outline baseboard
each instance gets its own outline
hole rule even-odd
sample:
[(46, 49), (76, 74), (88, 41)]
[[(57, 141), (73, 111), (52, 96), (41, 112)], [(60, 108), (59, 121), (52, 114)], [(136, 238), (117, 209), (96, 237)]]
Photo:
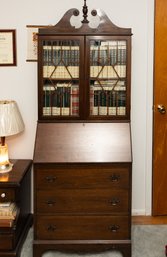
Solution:
[(147, 216), (146, 213), (145, 209), (132, 209), (132, 216)]

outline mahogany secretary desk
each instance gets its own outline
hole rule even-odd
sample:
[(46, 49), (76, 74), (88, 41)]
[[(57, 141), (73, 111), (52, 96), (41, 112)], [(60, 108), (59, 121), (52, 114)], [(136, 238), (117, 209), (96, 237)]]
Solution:
[(131, 55), (131, 29), (120, 28), (113, 24), (102, 10), (92, 10), (92, 22), (87, 20), (88, 8), (84, 0), (82, 23), (74, 27), (72, 19), (76, 19), (80, 12), (76, 9), (69, 9), (60, 21), (54, 26), (40, 29), (38, 36), (38, 120), (34, 153), (34, 234), (33, 249), (34, 257), (40, 257), (44, 252), (51, 250), (73, 252), (96, 252), (110, 250), (118, 250), (126, 257), (131, 257), (131, 197), (132, 157), (130, 123), (130, 89)]

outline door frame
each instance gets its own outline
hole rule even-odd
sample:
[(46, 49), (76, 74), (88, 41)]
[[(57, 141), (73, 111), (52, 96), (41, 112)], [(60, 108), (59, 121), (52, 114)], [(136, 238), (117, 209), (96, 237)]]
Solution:
[(146, 91), (147, 106), (146, 113), (146, 149), (145, 168), (145, 172), (146, 170), (145, 177), (145, 215), (152, 215), (152, 181), (153, 169), (152, 165), (153, 155), (153, 87), (153, 83), (154, 61), (154, 9), (155, 1), (153, 0), (147, 0), (147, 10), (148, 24), (147, 43), (148, 41), (147, 50), (148, 48), (147, 55), (147, 61), (148, 59), (147, 68), (147, 86), (148, 84)]

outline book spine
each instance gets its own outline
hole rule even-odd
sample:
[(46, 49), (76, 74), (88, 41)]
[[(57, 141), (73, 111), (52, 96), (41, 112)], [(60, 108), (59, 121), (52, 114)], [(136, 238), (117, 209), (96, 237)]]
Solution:
[(55, 89), (54, 88), (54, 87), (49, 84), (46, 84), (43, 88), (43, 115), (46, 116), (51, 115), (52, 97), (53, 93)]
[(13, 226), (14, 220), (12, 219), (0, 219), (0, 228), (11, 227)]
[(71, 113), (69, 113), (73, 116), (78, 116), (79, 114), (79, 85), (72, 85), (71, 88)]

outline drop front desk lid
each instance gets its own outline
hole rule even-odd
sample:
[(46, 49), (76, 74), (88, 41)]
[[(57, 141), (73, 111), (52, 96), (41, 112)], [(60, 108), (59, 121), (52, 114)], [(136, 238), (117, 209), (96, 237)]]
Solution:
[(34, 163), (101, 163), (132, 162), (131, 149), (130, 123), (39, 123), (37, 126), (35, 146), (34, 153)]

